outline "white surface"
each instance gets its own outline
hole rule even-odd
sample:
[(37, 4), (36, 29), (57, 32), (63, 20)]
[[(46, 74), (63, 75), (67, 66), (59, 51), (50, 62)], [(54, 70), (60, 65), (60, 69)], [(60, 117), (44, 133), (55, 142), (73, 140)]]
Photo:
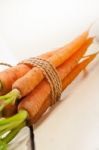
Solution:
[[(82, 82), (77, 83), (79, 84), (70, 89), (72, 90), (69, 95), (70, 96), (64, 96), (64, 100), (57, 105), (55, 109), (47, 116), (48, 118), (44, 120), (43, 121), (40, 125), (35, 132), (36, 136), (35, 138), (36, 140), (36, 144), (37, 150), (65, 150), (98, 150), (99, 148), (99, 75), (99, 60), (97, 66), (94, 66), (91, 71), (82, 81)], [(65, 95), (67, 95), (66, 92)]]
[[(12, 65), (16, 64), (17, 60), (14, 56), (12, 51), (10, 51), (8, 47), (7, 47), (5, 42), (2, 38), (1, 36), (0, 38), (0, 54), (1, 52), (0, 57), (0, 62), (4, 62), (8, 63)], [(2, 67), (1, 65), (0, 67)]]
[(19, 59), (32, 55), (40, 53), (43, 51), (49, 50), (60, 46), (74, 38), (77, 35), (87, 28), (92, 22), (98, 18), (99, 18), (99, 0), (0, 0), (0, 34), (4, 39), (6, 42), (8, 46)]
[[(9, 48), (14, 55), (17, 60), (37, 54), (58, 47), (71, 40), (89, 26), (95, 19), (99, 18), (99, 1), (97, 0), (49, 0), (35, 0), (37, 1), (29, 0), (4, 0), (0, 2), (0, 33)], [(47, 116), (45, 120), (41, 120), (37, 127), (35, 127), (35, 132), (36, 150), (99, 150), (99, 76), (99, 59), (97, 59), (98, 63), (92, 68), (86, 78), (83, 78), (83, 80), (78, 82), (78, 84), (73, 84), (73, 88), (69, 88), (70, 93), (68, 96), (64, 94), (64, 100)], [(99, 49), (97, 45), (93, 47), (95, 50)], [(1, 52), (3, 56), (5, 52)], [(97, 33), (99, 31), (97, 27)], [(9, 56), (6, 57), (9, 58)]]
[(30, 133), (29, 135), (30, 131), (29, 133), (29, 128), (25, 127), (26, 128), (23, 128), (13, 141), (9, 144), (9, 150), (31, 150), (31, 148), (30, 143), (31, 145), (30, 138)]

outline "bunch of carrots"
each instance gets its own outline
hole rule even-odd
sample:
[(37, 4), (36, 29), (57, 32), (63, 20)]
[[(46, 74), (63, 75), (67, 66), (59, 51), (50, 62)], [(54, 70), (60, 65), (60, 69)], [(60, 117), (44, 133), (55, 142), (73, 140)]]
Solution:
[[(0, 72), (0, 113), (1, 117), (0, 122), (0, 150), (5, 150), (8, 148), (8, 144), (17, 134), (23, 127), (32, 124), (36, 123), (39, 119), (50, 106), (51, 108), (51, 88), (45, 76), (40, 68), (31, 65), (23, 64), (19, 64), (15, 66)], [(94, 38), (93, 37), (89, 37), (88, 31), (85, 31), (85, 32), (75, 39), (70, 43), (69, 43), (63, 47), (53, 51), (45, 53), (45, 54), (38, 56), (38, 57), (48, 61), (55, 67), (61, 80), (62, 84), (62, 92), (70, 84), (87, 65), (95, 58), (98, 53), (99, 52), (95, 53), (89, 55), (85, 57), (85, 54), (88, 48), (93, 42)], [(6, 119), (2, 119), (3, 116)]]

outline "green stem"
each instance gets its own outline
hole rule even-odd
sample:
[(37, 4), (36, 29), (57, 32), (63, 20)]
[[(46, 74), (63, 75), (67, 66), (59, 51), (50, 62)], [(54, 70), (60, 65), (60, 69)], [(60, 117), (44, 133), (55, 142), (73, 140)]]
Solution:
[(13, 90), (6, 94), (2, 96), (0, 96), (0, 99), (4, 99), (11, 98), (9, 97), (15, 94), (17, 94), (18, 90), (17, 89), (13, 89)]
[(21, 96), (19, 90), (15, 89), (12, 90), (12, 91), (7, 94), (3, 96), (0, 96), (0, 98), (2, 101), (2, 103), (0, 105), (0, 111), (2, 111), (6, 105), (7, 106), (9, 104), (15, 104), (16, 100), (21, 98)]
[(1, 119), (0, 122), (0, 135), (2, 135), (6, 133), (8, 133), (6, 132), (14, 129), (15, 129), (22, 123), (25, 121), (26, 121), (26, 120), (28, 116), (28, 115), (27, 111), (23, 110), (21, 110), (18, 112), (19, 113), (14, 116), (6, 119)]
[(1, 135), (0, 140), (0, 150), (7, 150), (8, 144), (12, 139), (13, 141), (13, 139), (17, 134), (26, 124), (26, 120), (28, 116), (28, 114), (26, 110), (20, 110), (15, 116), (5, 119), (1, 119), (0, 122), (0, 137)]
[(7, 130), (9, 129), (6, 129), (0, 132), (0, 139), (2, 139), (2, 136), (9, 131)]
[[(3, 125), (7, 124), (12, 122), (21, 120), (22, 119), (27, 118), (28, 113), (27, 112), (26, 110), (20, 110), (17, 114), (9, 118), (3, 119), (0, 120), (0, 126)], [(16, 122), (16, 123), (17, 123), (18, 122)]]
[(7, 150), (8, 144), (7, 144), (1, 140), (0, 141), (0, 150)]
[(16, 129), (11, 130), (11, 132), (4, 138), (3, 139), (4, 142), (7, 143), (8, 143), (14, 139), (17, 134), (18, 132), (19, 134), (19, 132), (22, 128), (26, 126), (26, 122), (22, 122)]
[(8, 133), (6, 137), (2, 138), (0, 141), (0, 150), (7, 150), (8, 148), (8, 143), (14, 139), (17, 134), (18, 132), (19, 134), (19, 132), (22, 128), (26, 126), (26, 125), (25, 121), (21, 123), (17, 128), (10, 131), (10, 133)]
[(17, 127), (22, 121), (21, 119), (19, 122), (18, 120), (16, 124), (16, 122), (9, 123), (0, 127), (0, 135), (1, 133), (1, 132), (7, 130), (5, 131), (9, 131), (9, 130)]

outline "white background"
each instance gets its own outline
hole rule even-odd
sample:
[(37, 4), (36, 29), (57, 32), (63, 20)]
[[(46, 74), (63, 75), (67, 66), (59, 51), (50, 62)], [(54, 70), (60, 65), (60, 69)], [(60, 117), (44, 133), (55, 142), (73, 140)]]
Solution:
[[(0, 34), (4, 39), (6, 42), (8, 46), (14, 53), (17, 57), (21, 59), (22, 58), (30, 56), (30, 55), (35, 53), (39, 53), (46, 50), (50, 50), (54, 48), (58, 47), (64, 44), (68, 41), (70, 41), (73, 37), (77, 35), (87, 28), (88, 28), (91, 23), (98, 18), (99, 18), (99, 0), (0, 0)], [(28, 53), (26, 52), (29, 51)]]
[[(9, 49), (6, 51), (9, 57), (9, 50), (17, 60), (37, 54), (46, 51), (62, 46), (67, 42), (73, 39), (74, 37), (88, 28), (92, 22), (99, 18), (99, 0), (48, 0), (11, 0), (0, 0), (0, 36), (4, 42), (5, 41), (6, 45)], [(64, 101), (59, 104), (56, 108), (44, 121), (40, 121), (40, 127), (38, 123), (38, 125), (35, 129), (35, 133), (36, 149), (39, 150), (99, 150), (99, 76), (99, 64), (98, 62), (96, 66), (96, 63), (89, 72), (90, 72), (87, 77), (78, 82), (74, 88), (69, 89), (70, 93), (68, 97), (64, 96)], [(4, 56), (4, 52), (2, 50), (0, 54)], [(94, 47), (95, 51), (96, 49), (95, 45)], [(99, 62), (99, 58), (97, 61)]]

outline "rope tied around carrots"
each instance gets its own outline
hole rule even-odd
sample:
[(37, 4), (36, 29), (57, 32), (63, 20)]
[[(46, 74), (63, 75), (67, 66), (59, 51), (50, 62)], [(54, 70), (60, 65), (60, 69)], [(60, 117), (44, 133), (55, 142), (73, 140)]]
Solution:
[(20, 62), (19, 64), (22, 63), (27, 65), (31, 65), (39, 68), (43, 71), (43, 73), (45, 76), (51, 88), (51, 97), (52, 95), (51, 105), (54, 105), (56, 102), (57, 101), (60, 99), (62, 90), (62, 85), (61, 80), (56, 69), (55, 68), (49, 61), (36, 57), (32, 57), (32, 58), (27, 59)]
[[(40, 68), (43, 72), (43, 73), (45, 76), (51, 88), (51, 97), (52, 97), (51, 101), (51, 105), (53, 105), (60, 99), (62, 90), (62, 85), (61, 80), (56, 69), (55, 68), (49, 61), (36, 57), (32, 57), (28, 59), (26, 59), (17, 64), (23, 64), (30, 65)], [(6, 65), (4, 66), (12, 67), (12, 65), (9, 65), (11, 64), (1, 62), (0, 65)]]

